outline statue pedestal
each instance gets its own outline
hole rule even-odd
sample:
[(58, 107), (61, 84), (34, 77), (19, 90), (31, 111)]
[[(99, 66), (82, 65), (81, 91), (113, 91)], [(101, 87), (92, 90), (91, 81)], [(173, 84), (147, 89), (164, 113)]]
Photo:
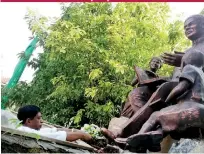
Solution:
[(175, 143), (174, 142), (171, 148), (170, 147), (169, 153), (203, 153), (204, 151), (204, 141), (203, 139), (201, 140), (184, 139), (183, 139), (181, 139), (181, 140)]
[(116, 117), (111, 119), (111, 121), (109, 123), (108, 131), (109, 129), (111, 132), (115, 132), (119, 130), (120, 130), (121, 126), (126, 122), (128, 122), (126, 121), (130, 118), (122, 117), (122, 116), (118, 118), (116, 118)]

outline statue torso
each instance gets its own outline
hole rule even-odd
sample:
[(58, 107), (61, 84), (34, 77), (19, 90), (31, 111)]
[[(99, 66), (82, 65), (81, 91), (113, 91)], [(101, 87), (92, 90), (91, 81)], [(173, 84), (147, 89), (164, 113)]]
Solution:
[(182, 64), (185, 59), (186, 58), (187, 58), (189, 54), (196, 51), (196, 52), (200, 52), (204, 54), (204, 37), (203, 37), (199, 39), (198, 39), (192, 47), (186, 50), (184, 56), (182, 58)]
[(192, 100), (203, 104), (204, 102), (204, 72), (202, 71), (203, 70), (192, 65), (186, 65), (183, 69), (181, 75), (181, 77), (188, 80), (192, 83), (192, 87), (191, 88), (184, 97), (185, 98), (181, 98), (181, 101)]
[[(188, 78), (192, 78), (194, 81), (193, 85), (190, 91), (185, 98), (186, 99), (193, 99), (194, 101), (198, 101), (204, 103), (204, 74), (203, 70), (200, 69), (195, 67), (196, 66), (189, 65), (191, 66), (185, 66), (183, 70), (182, 71), (181, 76), (183, 75), (187, 77)], [(201, 38), (190, 48), (186, 50), (184, 56), (182, 58), (182, 64), (184, 60), (189, 57), (188, 55), (193, 52), (200, 52), (204, 54), (204, 37), (202, 38)], [(204, 62), (204, 59), (203, 60)]]

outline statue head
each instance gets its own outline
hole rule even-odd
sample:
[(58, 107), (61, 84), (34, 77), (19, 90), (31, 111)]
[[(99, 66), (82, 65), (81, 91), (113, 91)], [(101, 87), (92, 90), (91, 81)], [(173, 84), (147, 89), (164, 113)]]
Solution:
[(192, 65), (199, 68), (203, 69), (204, 67), (204, 54), (200, 52), (194, 51), (196, 52), (191, 52), (191, 53), (186, 56), (188, 57), (185, 57), (182, 63), (182, 67), (184, 67), (186, 65)]
[(157, 70), (161, 68), (163, 63), (161, 58), (157, 57), (152, 57), (151, 61), (149, 62), (149, 66), (151, 71), (156, 72)]
[(192, 41), (196, 40), (201, 37), (204, 37), (204, 16), (202, 15), (194, 15), (189, 17), (185, 20), (184, 24), (184, 28), (186, 37), (190, 40)]

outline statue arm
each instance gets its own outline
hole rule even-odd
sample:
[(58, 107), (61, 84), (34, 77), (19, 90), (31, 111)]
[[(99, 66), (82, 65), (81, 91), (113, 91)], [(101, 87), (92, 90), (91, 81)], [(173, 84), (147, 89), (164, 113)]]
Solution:
[(135, 86), (138, 82), (138, 79), (136, 77), (132, 80), (131, 85), (131, 86)]
[(164, 55), (162, 55), (162, 60), (163, 58), (164, 63), (172, 66), (179, 67), (181, 66), (181, 60), (184, 54), (185, 53), (181, 52), (174, 51), (174, 53), (173, 54), (169, 53), (164, 53)]
[(193, 84), (195, 84), (196, 81), (195, 81), (197, 74), (197, 73), (194, 67), (190, 65), (186, 65), (183, 69), (181, 75), (179, 79), (180, 80), (178, 85), (171, 91), (166, 100), (166, 102), (168, 102), (174, 98), (179, 98), (177, 97), (183, 94), (189, 89), (190, 89)]
[(167, 98), (165, 102), (170, 102), (172, 99), (177, 98), (187, 91), (190, 87), (192, 84), (191, 82), (185, 79), (180, 82), (179, 83), (170, 93)]

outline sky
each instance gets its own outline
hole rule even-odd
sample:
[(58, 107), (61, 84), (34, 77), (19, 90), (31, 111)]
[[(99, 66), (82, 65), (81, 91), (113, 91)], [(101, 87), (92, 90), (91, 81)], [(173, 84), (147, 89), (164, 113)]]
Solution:
[[(0, 62), (1, 76), (10, 78), (12, 75), (15, 67), (19, 60), (17, 56), (18, 53), (26, 49), (30, 42), (29, 37), (32, 36), (30, 30), (29, 32), (28, 25), (24, 19), (25, 13), (26, 15), (27, 8), (38, 11), (41, 15), (52, 17), (60, 17), (61, 14), (60, 5), (59, 3), (44, 3), (1, 3), (0, 6), (0, 49), (1, 57)], [(204, 2), (171, 2), (169, 4), (172, 11), (171, 16), (174, 20), (179, 13), (181, 20), (185, 20), (188, 16), (199, 13), (204, 7)], [(22, 81), (31, 81), (33, 77), (34, 70), (28, 67), (26, 67), (20, 79)], [(37, 48), (34, 52), (31, 58), (36, 57), (38, 52), (39, 53), (44, 51), (40, 48)]]

